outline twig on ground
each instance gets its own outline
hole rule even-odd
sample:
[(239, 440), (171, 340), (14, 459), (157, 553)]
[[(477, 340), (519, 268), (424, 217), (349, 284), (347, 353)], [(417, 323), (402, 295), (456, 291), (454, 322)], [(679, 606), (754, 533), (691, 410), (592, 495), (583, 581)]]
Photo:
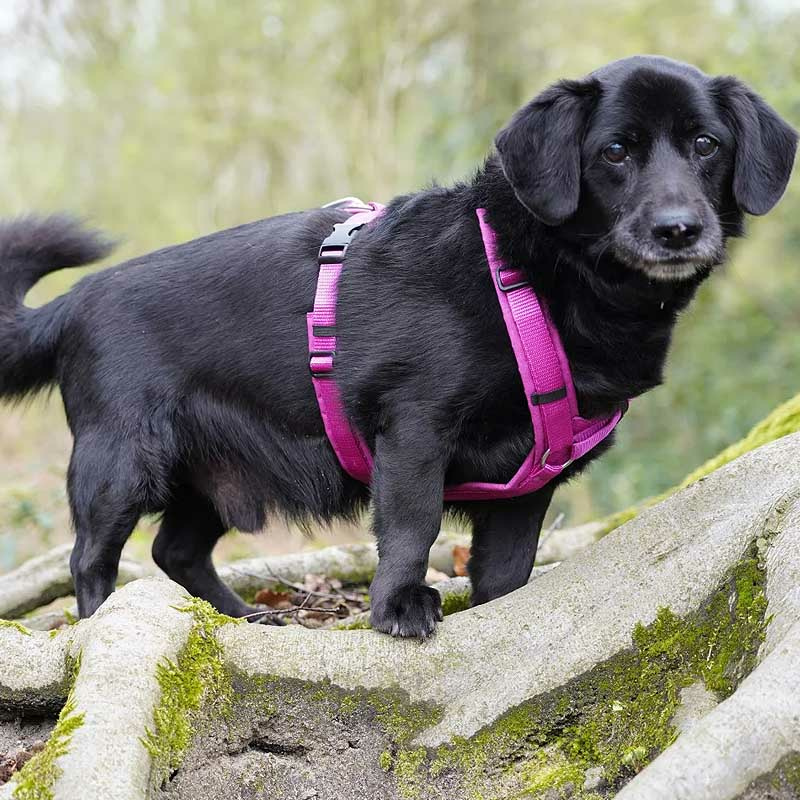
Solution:
[(539, 543), (539, 547), (550, 538), (554, 532), (560, 529), (565, 518), (565, 514), (561, 511), (556, 517), (552, 524), (541, 533)]
[(294, 616), (298, 619), (298, 623), (302, 625), (302, 619), (297, 618), (297, 614), (302, 611), (309, 611), (322, 614), (331, 614), (340, 615), (344, 611), (346, 612), (350, 610), (342, 604), (332, 609), (316, 607), (308, 607), (307, 604), (313, 594), (307, 593), (300, 604), (283, 609), (269, 609), (269, 608), (243, 616), (244, 619), (265, 617), (266, 616)]
[(279, 583), (297, 592), (323, 599), (334, 600), (338, 601), (341, 597), (350, 602), (359, 602), (359, 598), (354, 595), (349, 595), (336, 588), (337, 594), (328, 593), (311, 590), (302, 585), (287, 580), (276, 573), (267, 565), (265, 565), (268, 575), (264, 576), (248, 572), (237, 567), (229, 565), (230, 570), (240, 575), (269, 582)]

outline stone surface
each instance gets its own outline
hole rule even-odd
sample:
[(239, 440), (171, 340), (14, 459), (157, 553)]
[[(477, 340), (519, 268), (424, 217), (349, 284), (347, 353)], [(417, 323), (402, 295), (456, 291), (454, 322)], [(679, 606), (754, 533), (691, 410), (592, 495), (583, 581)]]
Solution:
[(707, 689), (701, 681), (681, 690), (680, 699), (680, 705), (673, 718), (673, 724), (679, 732), (686, 732), (692, 729), (703, 717), (717, 706), (719, 701), (713, 692)]
[[(161, 695), (156, 675), (156, 664), (165, 657), (174, 659), (187, 638), (192, 622), (191, 616), (174, 608), (186, 603), (187, 597), (184, 589), (164, 579), (150, 578), (136, 581), (113, 594), (92, 618), (53, 638), (46, 634), (19, 635), (21, 639), (44, 643), (49, 654), (64, 654), (61, 648), (68, 647), (73, 658), (80, 656), (80, 667), (72, 693), (77, 712), (84, 714), (83, 724), (74, 732), (67, 753), (57, 760), (60, 774), (53, 789), (56, 800), (84, 800), (88, 797), (140, 800), (146, 796), (150, 779), (150, 758), (141, 740), (146, 727), (153, 727), (153, 708)], [(15, 784), (13, 780), (0, 790), (0, 798), (11, 797)], [(2, 650), (5, 671), (8, 651)]]
[(562, 561), (572, 557), (601, 538), (608, 530), (602, 522), (590, 522), (582, 525), (557, 530), (548, 535), (544, 531), (537, 551), (536, 562), (543, 565)]
[(14, 627), (0, 625), (0, 707), (18, 707), (23, 709), (37, 706), (58, 707), (67, 694), (68, 666), (67, 660), (69, 640), (67, 636), (51, 637), (47, 633), (35, 632), (25, 633)]
[(84, 724), (74, 733), (70, 750), (60, 761), (62, 773), (54, 788), (57, 800), (84, 800), (88, 797), (136, 800), (145, 797), (150, 782), (150, 758), (141, 740), (146, 728), (153, 726), (153, 710), (161, 694), (156, 675), (156, 665), (164, 657), (174, 660), (187, 638), (192, 624), (192, 616), (176, 609), (187, 602), (186, 590), (169, 581), (157, 577), (137, 581), (117, 591), (90, 619), (76, 627), (72, 648), (81, 654), (81, 667), (73, 690), (76, 707), (85, 714)]
[(781, 760), (770, 773), (761, 776), (748, 786), (746, 790), (735, 800), (798, 800), (800, 796), (800, 753)]
[(279, 700), (268, 721), (252, 709), (236, 706), (231, 719), (218, 731), (204, 737), (201, 745), (188, 754), (182, 767), (163, 789), (155, 793), (153, 800), (261, 800), (274, 797), (289, 800), (316, 798), (327, 800), (400, 800), (393, 776), (380, 769), (368, 769), (369, 765), (377, 765), (381, 755), (389, 746), (387, 739), (377, 731), (368, 718), (350, 716), (346, 727), (341, 719), (325, 714), (306, 715), (293, 713), (291, 706)]
[(25, 749), (37, 742), (47, 740), (55, 723), (55, 715), (44, 715), (0, 714), (0, 760), (2, 755), (20, 749)]
[(605, 784), (604, 775), (604, 771), (602, 767), (593, 767), (585, 771), (583, 787), (584, 791), (592, 792), (601, 788)]

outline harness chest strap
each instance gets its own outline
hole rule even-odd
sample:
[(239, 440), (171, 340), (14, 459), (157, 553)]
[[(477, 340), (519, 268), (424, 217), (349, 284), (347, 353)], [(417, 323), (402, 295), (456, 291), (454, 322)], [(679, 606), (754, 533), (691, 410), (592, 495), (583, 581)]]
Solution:
[[(477, 215), (492, 280), (517, 362), (528, 404), (534, 435), (534, 447), (510, 481), (504, 484), (471, 482), (445, 487), (444, 500), (480, 500), (513, 497), (536, 491), (555, 477), (574, 460), (581, 457), (609, 435), (622, 417), (622, 410), (608, 418), (587, 420), (578, 415), (575, 393), (568, 362), (558, 333), (545, 307), (529, 284), (523, 270), (507, 266), (498, 255), (496, 237), (488, 222), (485, 209), (477, 209)], [(385, 208), (379, 204), (355, 202), (345, 208), (352, 216), (335, 227), (334, 232), (322, 242), (319, 257), (319, 273), (313, 311), (307, 315), (310, 367), (314, 387), (327, 436), (344, 470), (354, 478), (365, 483), (370, 483), (373, 465), (371, 452), (349, 421), (333, 374), (336, 345), (336, 309), (339, 281), (348, 244), (356, 231), (380, 216)]]

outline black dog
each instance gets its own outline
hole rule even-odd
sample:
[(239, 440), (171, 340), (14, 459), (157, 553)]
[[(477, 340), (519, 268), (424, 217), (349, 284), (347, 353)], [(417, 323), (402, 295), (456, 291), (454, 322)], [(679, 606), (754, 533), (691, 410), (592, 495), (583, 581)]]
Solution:
[[(350, 416), (376, 455), (372, 495), (380, 562), (371, 590), (373, 627), (402, 636), (427, 636), (441, 613), (438, 594), (423, 583), (429, 549), (440, 528), (445, 483), (509, 479), (532, 447), (531, 424), (520, 378), (488, 271), (474, 209), (485, 206), (507, 263), (525, 267), (536, 290), (549, 306), (570, 361), (582, 416), (609, 415), (628, 399), (659, 384), (675, 318), (725, 253), (726, 238), (741, 234), (743, 213), (764, 214), (779, 200), (791, 173), (797, 136), (764, 101), (732, 77), (711, 78), (692, 67), (654, 56), (615, 61), (586, 78), (552, 85), (518, 113), (496, 139), (497, 150), (469, 183), (396, 198), (375, 227), (359, 235), (349, 250), (340, 288), (336, 374)], [(345, 212), (321, 209), (263, 220), (145, 256), (88, 277), (42, 309), (24, 308), (24, 292), (47, 272), (93, 261), (109, 252), (107, 243), (62, 217), (7, 222), (0, 232), (0, 396), (16, 399), (58, 382), (75, 441), (67, 482), (77, 538), (71, 562), (81, 616), (91, 615), (114, 588), (120, 551), (142, 513), (164, 512), (152, 555), (170, 577), (234, 617), (253, 611), (219, 581), (210, 557), (216, 541), (230, 528), (257, 531), (271, 512), (315, 521), (356, 514), (371, 493), (343, 472), (325, 436), (309, 376), (305, 316), (313, 301), (319, 244)], [(458, 504), (474, 526), (470, 572), (477, 604), (524, 585), (532, 568), (539, 530), (555, 485), (582, 469), (608, 441), (544, 488), (521, 499)]]

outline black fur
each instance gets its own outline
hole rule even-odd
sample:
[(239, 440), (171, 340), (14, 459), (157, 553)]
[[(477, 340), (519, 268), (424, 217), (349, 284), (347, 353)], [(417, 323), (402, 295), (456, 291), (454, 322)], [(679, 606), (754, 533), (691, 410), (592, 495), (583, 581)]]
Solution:
[[(439, 595), (423, 586), (429, 547), (439, 531), (445, 483), (508, 480), (530, 450), (533, 436), (519, 375), (489, 275), (474, 209), (486, 207), (506, 261), (525, 267), (538, 293), (547, 301), (570, 360), (582, 415), (607, 414), (660, 382), (673, 324), (703, 279), (723, 257), (725, 240), (742, 232), (742, 212), (764, 213), (779, 199), (791, 171), (797, 136), (763, 101), (732, 79), (711, 79), (691, 67), (660, 58), (640, 57), (610, 64), (584, 80), (556, 84), (519, 112), (497, 139), (498, 150), (468, 183), (396, 198), (376, 226), (359, 234), (349, 251), (341, 283), (335, 372), (349, 413), (375, 453), (374, 520), (381, 560), (371, 590), (373, 627), (402, 636), (428, 636), (440, 615)], [(324, 434), (308, 371), (305, 316), (313, 301), (319, 244), (344, 213), (321, 209), (267, 219), (156, 252), (82, 279), (67, 295), (36, 311), (21, 307), (23, 292), (45, 272), (103, 256), (105, 244), (60, 219), (10, 222), (0, 231), (0, 395), (13, 398), (58, 383), (75, 441), (67, 482), (77, 536), (72, 565), (81, 616), (90, 615), (113, 589), (120, 551), (141, 513), (164, 512), (153, 556), (166, 573), (228, 614), (245, 615), (250, 609), (220, 583), (210, 560), (215, 541), (228, 529), (257, 530), (272, 512), (303, 520), (355, 515), (368, 501), (369, 491), (343, 473)], [(457, 504), (473, 524), (474, 544), (470, 569), (477, 604), (523, 585), (533, 564), (540, 527), (555, 485), (575, 474), (611, 444), (606, 442), (541, 491), (515, 500)], [(677, 243), (653, 233), (665, 212), (689, 215), (700, 235)], [(696, 153), (695, 137), (705, 132), (719, 141), (719, 151), (706, 159)], [(613, 141), (627, 145), (625, 163), (611, 164), (603, 154)]]
[(31, 216), (0, 222), (0, 398), (20, 399), (52, 383), (55, 377), (56, 363), (55, 358), (67, 305), (62, 297), (42, 309), (25, 309), (22, 304), (25, 294), (40, 278), (56, 270), (84, 265), (103, 258), (111, 252), (113, 244), (100, 234), (83, 230), (79, 222), (71, 217), (58, 215), (42, 218)]

